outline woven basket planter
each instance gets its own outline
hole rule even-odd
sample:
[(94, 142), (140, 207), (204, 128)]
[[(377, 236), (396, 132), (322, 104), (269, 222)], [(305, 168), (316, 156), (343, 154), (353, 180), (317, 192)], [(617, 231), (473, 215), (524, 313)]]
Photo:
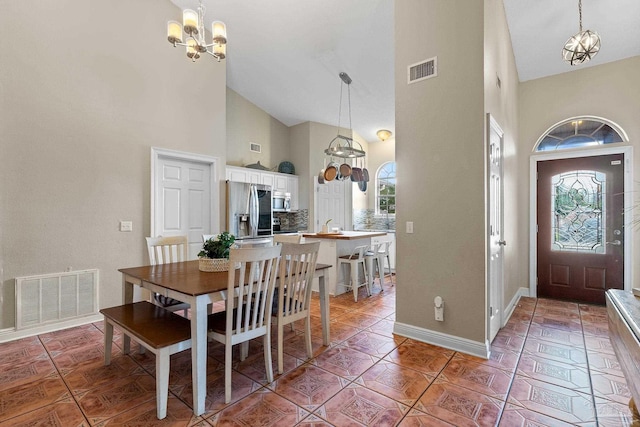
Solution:
[(199, 258), (199, 270), (205, 272), (221, 272), (229, 270), (229, 259), (225, 258), (218, 258), (214, 259), (206, 258)]

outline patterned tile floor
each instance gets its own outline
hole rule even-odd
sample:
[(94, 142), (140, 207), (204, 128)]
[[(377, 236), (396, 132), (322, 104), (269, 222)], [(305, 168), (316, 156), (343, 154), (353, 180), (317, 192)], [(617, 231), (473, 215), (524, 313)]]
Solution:
[(37, 425), (80, 426), (161, 425), (184, 426), (456, 426), (565, 426), (628, 426), (632, 421), (627, 405), (630, 395), (609, 341), (605, 308), (543, 299), (522, 298), (506, 327), (501, 330), (493, 343), (490, 361), (391, 334), (395, 315), (395, 288), (388, 283), (367, 299), (363, 291), (355, 304), (351, 293), (331, 298), (332, 345), (322, 346), (318, 300), (314, 301), (312, 317), (314, 359), (306, 360), (301, 322), (286, 333), (285, 372), (267, 384), (261, 340), (251, 342), (250, 358), (234, 361), (232, 402), (224, 404), (224, 346), (209, 343), (206, 412), (200, 417), (193, 417), (190, 358), (189, 351), (172, 356), (167, 419), (156, 420), (153, 355), (133, 353), (126, 357), (120, 352), (121, 336), (116, 334), (111, 366), (103, 366), (103, 338), (101, 322), (46, 334), (0, 345), (0, 425), (15, 426)]

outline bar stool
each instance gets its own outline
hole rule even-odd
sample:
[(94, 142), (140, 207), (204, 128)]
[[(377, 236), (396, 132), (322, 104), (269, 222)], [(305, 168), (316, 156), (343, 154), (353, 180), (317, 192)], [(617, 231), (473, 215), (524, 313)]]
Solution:
[[(360, 286), (366, 286), (367, 292), (370, 297), (371, 294), (370, 283), (367, 270), (365, 263), (365, 253), (370, 246), (366, 245), (356, 247), (351, 255), (338, 256), (339, 266), (342, 270), (342, 265), (348, 265), (350, 269), (350, 277), (349, 286), (352, 288), (355, 302), (357, 302), (358, 290)], [(359, 266), (362, 266), (364, 278), (364, 282), (360, 282), (358, 278), (359, 274)], [(342, 278), (345, 278), (345, 283), (347, 282), (344, 273)]]
[[(376, 252), (377, 256), (376, 257), (381, 284), (386, 276), (385, 271), (385, 259), (386, 259), (389, 271), (389, 275), (393, 286), (394, 282), (393, 275), (391, 270), (390, 255), (390, 251), (389, 249), (392, 243), (391, 241), (385, 241), (380, 244), (379, 248)], [(382, 272), (380, 275), (380, 271)]]
[(384, 291), (382, 286), (384, 275), (384, 270), (381, 266), (378, 254), (384, 244), (383, 242), (379, 244), (372, 244), (365, 253), (365, 263), (369, 277), (370, 288), (372, 289), (375, 282), (375, 273), (377, 269), (379, 279), (379, 283), (381, 291)]

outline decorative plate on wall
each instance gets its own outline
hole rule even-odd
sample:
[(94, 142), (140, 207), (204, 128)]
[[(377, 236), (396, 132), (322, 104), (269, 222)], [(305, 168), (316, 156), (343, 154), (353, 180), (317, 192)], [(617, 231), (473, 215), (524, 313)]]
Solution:
[(279, 173), (295, 174), (295, 168), (293, 164), (288, 161), (284, 161), (279, 164), (278, 169)]

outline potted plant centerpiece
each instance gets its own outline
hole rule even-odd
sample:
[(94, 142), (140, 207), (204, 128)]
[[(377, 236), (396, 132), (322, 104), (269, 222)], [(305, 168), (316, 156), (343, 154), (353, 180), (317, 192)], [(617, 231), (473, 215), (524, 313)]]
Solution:
[(226, 231), (211, 238), (204, 242), (202, 250), (198, 253), (199, 261), (199, 271), (212, 272), (229, 271), (229, 257), (230, 249), (234, 243), (235, 237), (227, 232)]

